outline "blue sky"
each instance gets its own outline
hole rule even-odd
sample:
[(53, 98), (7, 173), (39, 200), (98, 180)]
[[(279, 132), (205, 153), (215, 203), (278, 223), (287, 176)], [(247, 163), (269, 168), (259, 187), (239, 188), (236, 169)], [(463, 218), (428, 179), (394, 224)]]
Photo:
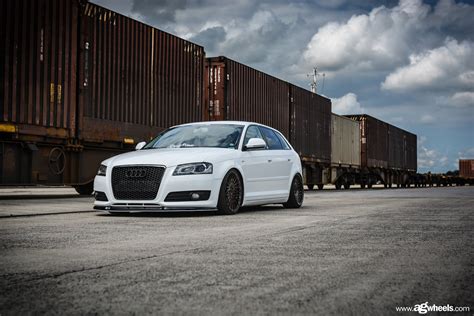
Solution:
[(309, 89), (307, 75), (315, 65), (325, 76), (323, 88), (321, 79), (318, 92), (333, 99), (333, 111), (340, 114), (366, 113), (418, 134), (418, 171), (442, 172), (457, 169), (458, 158), (474, 158), (474, 1), (441, 0), (437, 1), (407, 0), (395, 1), (367, 1), (325, 0), (302, 1), (266, 0), (260, 1), (172, 0), (93, 0), (93, 2), (195, 42), (204, 46), (208, 56), (224, 55)]

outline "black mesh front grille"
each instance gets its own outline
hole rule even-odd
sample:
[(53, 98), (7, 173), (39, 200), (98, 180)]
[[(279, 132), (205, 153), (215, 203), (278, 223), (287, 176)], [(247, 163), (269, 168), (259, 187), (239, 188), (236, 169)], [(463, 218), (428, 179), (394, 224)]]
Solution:
[(164, 167), (140, 166), (119, 166), (112, 169), (112, 187), (114, 195), (117, 200), (152, 200), (156, 198), (165, 169)]

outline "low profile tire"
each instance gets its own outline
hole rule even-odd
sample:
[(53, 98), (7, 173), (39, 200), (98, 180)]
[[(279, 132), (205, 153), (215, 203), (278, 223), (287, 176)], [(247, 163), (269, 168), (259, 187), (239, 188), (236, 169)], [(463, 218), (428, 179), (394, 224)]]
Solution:
[(93, 191), (93, 183), (92, 181), (84, 185), (73, 186), (77, 193), (78, 193), (81, 195), (92, 195)]
[(304, 198), (304, 192), (303, 183), (301, 177), (302, 176), (296, 175), (293, 179), (290, 191), (289, 197), (287, 202), (282, 205), (286, 208), (299, 208), (302, 206)]
[(227, 215), (232, 215), (237, 213), (242, 204), (243, 196), (243, 186), (242, 181), (239, 174), (236, 170), (232, 169), (226, 175), (223, 180), (221, 185), (217, 207), (220, 214)]

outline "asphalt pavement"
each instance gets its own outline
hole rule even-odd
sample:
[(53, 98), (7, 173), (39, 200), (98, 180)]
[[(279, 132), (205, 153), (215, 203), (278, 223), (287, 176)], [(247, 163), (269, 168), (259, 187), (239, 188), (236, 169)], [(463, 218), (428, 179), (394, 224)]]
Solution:
[(300, 209), (284, 209), (280, 205), (248, 209), (234, 216), (220, 216), (212, 212), (202, 212), (114, 215), (92, 211), (92, 197), (21, 198), (0, 201), (0, 246), (0, 315), (19, 314), (209, 314), (242, 315), (269, 314), (368, 315), (403, 314), (395, 308), (428, 302), (435, 305), (469, 306), (474, 313), (474, 187), (452, 187), (448, 188), (375, 189), (339, 191), (331, 190), (307, 192), (304, 207)]

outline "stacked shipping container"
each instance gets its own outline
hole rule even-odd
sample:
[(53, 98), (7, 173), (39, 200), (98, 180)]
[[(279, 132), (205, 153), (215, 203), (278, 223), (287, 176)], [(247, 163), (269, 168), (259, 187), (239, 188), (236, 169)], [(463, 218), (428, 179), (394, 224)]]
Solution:
[(288, 83), (262, 72), (237, 62), (225, 57), (217, 57), (215, 58), (208, 58), (206, 62), (206, 99), (207, 111), (204, 111), (204, 118), (208, 120), (233, 120), (252, 121), (267, 125), (277, 129), (288, 138), (289, 134), (289, 87)]
[(0, 166), (1, 183), (16, 184), (25, 183), (72, 184), (89, 184), (94, 175), (101, 160), (131, 148), (129, 144), (150, 138), (168, 126), (200, 120), (202, 112), (204, 51), (202, 47), (96, 5), (79, 0), (69, 1), (23, 1), (8, 0), (0, 2), (0, 16), (5, 23), (0, 24), (1, 45), (0, 56), (0, 121), (2, 136), (0, 146), (2, 160)]

